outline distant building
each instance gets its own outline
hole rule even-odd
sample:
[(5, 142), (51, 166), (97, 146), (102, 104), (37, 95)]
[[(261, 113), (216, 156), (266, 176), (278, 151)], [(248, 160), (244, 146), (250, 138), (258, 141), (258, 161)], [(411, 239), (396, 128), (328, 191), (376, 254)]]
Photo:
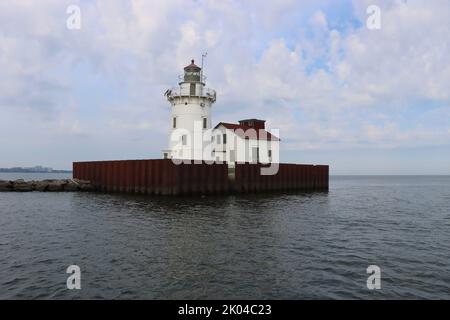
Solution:
[(47, 173), (49, 173), (53, 171), (53, 168), (48, 167), (37, 166), (30, 168), (25, 168), (28, 169), (32, 172)]
[(171, 105), (171, 129), (168, 149), (163, 150), (164, 158), (177, 159), (220, 161), (226, 162), (232, 165), (237, 162), (268, 163), (279, 163), (279, 138), (265, 130), (265, 120), (253, 119), (240, 120), (238, 124), (220, 122), (213, 129), (211, 123), (211, 109), (216, 100), (216, 91), (206, 88), (201, 68), (192, 60), (190, 65), (186, 66), (178, 88), (167, 90), (165, 94)]

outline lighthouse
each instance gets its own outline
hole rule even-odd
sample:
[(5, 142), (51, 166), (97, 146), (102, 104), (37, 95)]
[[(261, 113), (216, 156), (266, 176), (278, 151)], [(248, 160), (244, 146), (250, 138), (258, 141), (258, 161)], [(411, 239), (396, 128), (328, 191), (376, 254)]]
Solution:
[(177, 88), (166, 90), (165, 95), (170, 105), (170, 136), (167, 150), (162, 150), (165, 159), (116, 161), (77, 162), (73, 164), (73, 177), (77, 179), (88, 180), (95, 189), (118, 192), (135, 192), (160, 195), (199, 194), (208, 194), (236, 192), (277, 191), (294, 189), (307, 191), (314, 190), (328, 190), (329, 166), (285, 164), (279, 162), (279, 150), (280, 140), (278, 130), (266, 131), (266, 120), (251, 118), (241, 120), (237, 123), (221, 122), (212, 127), (211, 122), (212, 107), (216, 100), (216, 91), (206, 88), (202, 70), (193, 60), (185, 67)]
[(163, 151), (164, 158), (173, 159), (188, 159), (205, 160), (205, 156), (203, 153), (204, 147), (207, 142), (202, 139), (211, 128), (211, 110), (212, 106), (216, 100), (216, 92), (205, 87), (205, 78), (200, 67), (196, 65), (193, 59), (190, 64), (184, 68), (184, 74), (180, 76), (180, 80), (178, 88), (168, 89), (165, 94), (171, 109), (169, 148)]

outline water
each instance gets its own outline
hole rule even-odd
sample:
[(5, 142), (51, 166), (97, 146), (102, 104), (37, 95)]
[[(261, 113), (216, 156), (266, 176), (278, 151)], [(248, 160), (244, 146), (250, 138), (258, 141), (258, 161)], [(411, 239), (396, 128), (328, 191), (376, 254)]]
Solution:
[[(113, 298), (136, 299), (314, 299), (322, 298), (345, 299), (369, 298), (374, 299), (450, 298), (450, 177), (331, 177), (330, 193), (251, 195), (181, 198), (77, 193), (0, 193), (0, 299), (19, 298), (83, 298), (90, 299)], [(73, 264), (79, 265), (82, 273), (82, 290), (66, 290), (66, 268)], [(366, 268), (373, 263), (381, 268), (381, 290), (371, 291), (366, 288)]]

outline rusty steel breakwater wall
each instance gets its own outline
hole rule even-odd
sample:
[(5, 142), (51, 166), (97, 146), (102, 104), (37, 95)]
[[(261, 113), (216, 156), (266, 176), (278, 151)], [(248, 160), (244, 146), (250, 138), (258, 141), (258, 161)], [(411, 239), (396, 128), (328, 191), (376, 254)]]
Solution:
[(90, 181), (96, 190), (108, 192), (135, 193), (163, 195), (200, 194), (217, 194), (233, 192), (256, 192), (297, 190), (312, 191), (328, 191), (329, 175), (329, 166), (323, 165), (280, 164), (276, 175), (260, 175), (260, 168), (269, 166), (260, 164), (236, 164), (235, 169), (229, 171), (227, 164), (208, 164), (203, 162), (199, 164), (185, 164), (175, 165), (171, 160), (163, 159), (151, 160), (127, 160), (111, 161), (73, 162), (73, 178)]

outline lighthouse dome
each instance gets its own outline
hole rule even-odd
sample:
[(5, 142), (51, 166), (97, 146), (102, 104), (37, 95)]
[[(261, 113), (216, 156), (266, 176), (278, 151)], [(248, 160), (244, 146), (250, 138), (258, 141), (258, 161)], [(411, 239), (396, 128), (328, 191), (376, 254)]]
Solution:
[(200, 82), (201, 74), (201, 69), (200, 67), (196, 65), (194, 60), (191, 60), (191, 64), (185, 67), (184, 70), (184, 81), (187, 82)]

